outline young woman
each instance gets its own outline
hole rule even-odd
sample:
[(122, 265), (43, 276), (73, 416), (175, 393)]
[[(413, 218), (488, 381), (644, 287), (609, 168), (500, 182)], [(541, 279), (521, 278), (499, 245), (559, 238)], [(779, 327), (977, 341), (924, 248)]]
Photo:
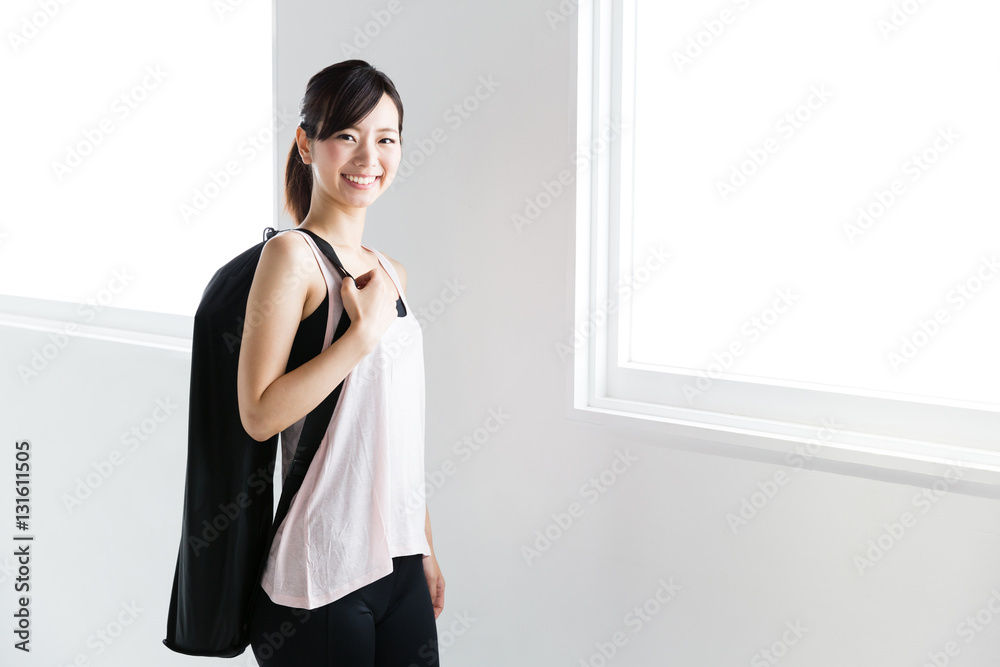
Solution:
[[(262, 251), (250, 291), (239, 361), (238, 392), (240, 415), (247, 432), (259, 441), (281, 432), (284, 476), (306, 415), (344, 381), (329, 428), (273, 542), (250, 620), (251, 646), (259, 665), (399, 667), (439, 665), (435, 620), (443, 608), (444, 584), (432, 546), (430, 522), (424, 499), (424, 374), (421, 330), (406, 299), (406, 271), (400, 263), (362, 243), (366, 211), (390, 185), (400, 163), (403, 107), (392, 80), (362, 60), (350, 60), (326, 67), (309, 80), (286, 169), (286, 208), (298, 223), (331, 245), (350, 277), (342, 278), (309, 234), (289, 230), (270, 238)], [(345, 333), (331, 344), (332, 332), (345, 308), (351, 321)]]

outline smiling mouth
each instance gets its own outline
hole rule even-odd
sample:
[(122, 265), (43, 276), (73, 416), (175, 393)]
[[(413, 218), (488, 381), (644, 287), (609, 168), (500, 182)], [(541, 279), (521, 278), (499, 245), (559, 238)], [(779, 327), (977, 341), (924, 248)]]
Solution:
[(381, 177), (379, 176), (360, 176), (345, 174), (343, 174), (344, 178), (353, 183), (360, 185), (371, 185)]

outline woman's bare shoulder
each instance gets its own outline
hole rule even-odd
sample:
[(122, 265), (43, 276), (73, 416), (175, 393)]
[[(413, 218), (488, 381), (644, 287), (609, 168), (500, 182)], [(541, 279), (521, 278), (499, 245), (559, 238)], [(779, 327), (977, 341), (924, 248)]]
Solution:
[(300, 259), (304, 257), (311, 257), (312, 253), (305, 238), (300, 233), (291, 233), (287, 231), (275, 235), (268, 240), (265, 245), (262, 254), (267, 253), (276, 258), (293, 259)]
[(278, 234), (267, 241), (262, 250), (253, 281), (258, 282), (269, 292), (277, 290), (289, 295), (296, 293), (302, 296), (303, 301), (308, 301), (313, 294), (325, 294), (326, 290), (319, 267), (307, 240), (300, 234), (287, 232)]
[(306, 239), (300, 234), (287, 232), (278, 234), (267, 241), (261, 253), (259, 269), (284, 276), (288, 274), (311, 275), (318, 272), (316, 261)]
[(404, 266), (385, 252), (381, 252), (382, 255), (388, 259), (394, 268), (399, 279), (400, 284), (403, 289), (404, 294), (406, 293), (407, 277), (406, 270)]

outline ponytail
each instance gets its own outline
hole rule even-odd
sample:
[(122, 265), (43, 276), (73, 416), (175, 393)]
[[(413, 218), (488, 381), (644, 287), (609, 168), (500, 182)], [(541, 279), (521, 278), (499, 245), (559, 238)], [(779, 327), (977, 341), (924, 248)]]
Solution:
[(298, 148), (297, 143), (293, 141), (287, 160), (285, 176), (285, 194), (286, 198), (285, 209), (292, 217), (297, 225), (303, 221), (310, 208), (313, 176), (311, 166), (303, 163)]

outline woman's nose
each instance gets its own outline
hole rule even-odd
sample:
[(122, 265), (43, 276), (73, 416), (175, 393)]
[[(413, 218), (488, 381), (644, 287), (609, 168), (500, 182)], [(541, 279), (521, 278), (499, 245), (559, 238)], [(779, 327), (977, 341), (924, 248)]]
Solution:
[(366, 164), (375, 164), (377, 161), (377, 150), (374, 145), (367, 143), (360, 143), (356, 152), (356, 161)]

